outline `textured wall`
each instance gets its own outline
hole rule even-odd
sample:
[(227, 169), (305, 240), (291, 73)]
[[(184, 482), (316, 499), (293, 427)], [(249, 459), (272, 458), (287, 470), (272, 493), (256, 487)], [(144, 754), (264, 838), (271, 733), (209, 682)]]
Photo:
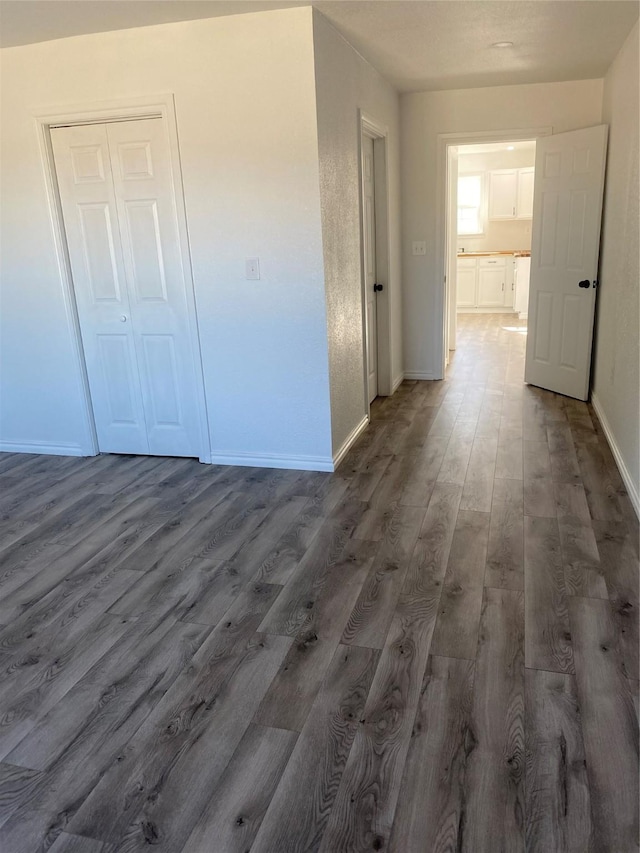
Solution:
[(320, 14), (314, 11), (314, 42), (322, 220), (329, 354), (333, 451), (337, 451), (366, 413), (362, 356), (363, 344), (361, 285), (359, 169), (358, 158), (358, 108), (389, 129), (388, 156), (390, 232), (390, 281), (382, 296), (390, 301), (392, 376), (394, 380), (402, 376), (402, 343), (400, 241), (399, 100), (395, 91), (344, 39)]
[(605, 78), (602, 120), (610, 126), (600, 264), (600, 285), (598, 290), (593, 385), (593, 392), (610, 428), (614, 440), (637, 494), (640, 490), (640, 375), (639, 371), (640, 357), (639, 339), (640, 309), (639, 231), (640, 227), (639, 202), (640, 175), (639, 170), (639, 30), (636, 24)]
[[(329, 394), (321, 232), (311, 10), (307, 8), (196, 21), (71, 38), (2, 51), (2, 440), (76, 446), (83, 442), (78, 373), (73, 358), (32, 110), (171, 92), (175, 95), (187, 213), (213, 453), (331, 458)], [(245, 257), (260, 257), (262, 281), (245, 281)]]
[[(437, 377), (442, 363), (442, 315), (438, 308), (443, 285), (437, 267), (437, 219), (442, 214), (436, 194), (438, 134), (465, 132), (498, 131), (551, 126), (555, 133), (601, 123), (602, 80), (508, 86), (479, 89), (420, 93), (403, 95), (401, 101), (403, 240), (403, 292), (405, 372)], [(427, 256), (411, 256), (411, 242), (424, 239), (427, 243)]]

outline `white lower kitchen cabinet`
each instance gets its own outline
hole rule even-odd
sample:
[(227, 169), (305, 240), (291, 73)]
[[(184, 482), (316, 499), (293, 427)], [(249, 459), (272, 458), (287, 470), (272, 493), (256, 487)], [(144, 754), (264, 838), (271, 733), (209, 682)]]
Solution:
[(475, 258), (468, 258), (464, 259), (459, 259), (457, 263), (457, 307), (472, 308), (476, 306), (477, 298), (476, 292), (477, 286), (477, 264)]
[(477, 289), (477, 308), (503, 308), (505, 303), (506, 260), (503, 256), (499, 258), (478, 258)]
[(457, 308), (466, 311), (511, 311), (513, 307), (513, 256), (502, 255), (486, 257), (458, 258), (457, 267)]
[(514, 305), (514, 309), (518, 314), (520, 319), (528, 318), (529, 286), (531, 261), (531, 257), (517, 257), (515, 260), (515, 273), (514, 282), (515, 288)]

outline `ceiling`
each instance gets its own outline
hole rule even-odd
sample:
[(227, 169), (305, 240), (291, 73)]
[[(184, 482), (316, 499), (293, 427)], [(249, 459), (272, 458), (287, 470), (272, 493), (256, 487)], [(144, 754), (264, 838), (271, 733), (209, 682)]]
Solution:
[[(313, 4), (398, 90), (403, 92), (598, 78), (603, 76), (638, 17), (639, 0), (319, 0), (310, 4), (304, 0), (151, 0), (0, 0), (0, 46), (7, 47), (90, 33)], [(502, 49), (490, 46), (497, 41), (512, 41), (514, 46)]]

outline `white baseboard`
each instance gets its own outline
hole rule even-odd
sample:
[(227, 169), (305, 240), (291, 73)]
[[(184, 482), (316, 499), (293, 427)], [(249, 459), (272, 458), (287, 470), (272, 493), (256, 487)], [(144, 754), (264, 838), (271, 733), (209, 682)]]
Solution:
[(640, 518), (640, 495), (621, 454), (610, 426), (598, 397), (592, 393), (591, 398), (591, 403), (598, 418), (601, 424), (611, 450), (635, 511), (636, 515)]
[(404, 373), (401, 373), (394, 381), (392, 385), (391, 396), (395, 393), (402, 383), (404, 381), (405, 377)]
[(210, 460), (212, 464), (281, 469), (330, 472), (334, 472), (334, 463), (331, 457), (302, 456), (273, 454), (257, 455), (238, 453), (219, 453), (213, 452)]
[(433, 372), (406, 371), (405, 371), (404, 375), (404, 379), (409, 380), (434, 380), (435, 378)]
[(333, 470), (336, 470), (338, 466), (342, 461), (351, 447), (362, 433), (369, 425), (369, 418), (366, 414), (356, 427), (351, 432), (347, 437), (337, 452), (333, 455)]
[(0, 441), (0, 452), (52, 455), (74, 456), (78, 457), (88, 455), (83, 450), (80, 445), (74, 444), (54, 444), (38, 442), (22, 442)]

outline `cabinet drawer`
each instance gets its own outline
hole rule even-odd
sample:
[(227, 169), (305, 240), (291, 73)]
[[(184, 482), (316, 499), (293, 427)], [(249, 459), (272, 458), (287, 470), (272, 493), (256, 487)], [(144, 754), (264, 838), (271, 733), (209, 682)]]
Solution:
[(504, 269), (506, 266), (506, 259), (505, 255), (500, 257), (484, 257), (478, 259), (478, 264), (480, 268), (499, 269), (497, 268)]
[(476, 264), (476, 258), (463, 258), (457, 257), (457, 267), (460, 269), (475, 268)]

